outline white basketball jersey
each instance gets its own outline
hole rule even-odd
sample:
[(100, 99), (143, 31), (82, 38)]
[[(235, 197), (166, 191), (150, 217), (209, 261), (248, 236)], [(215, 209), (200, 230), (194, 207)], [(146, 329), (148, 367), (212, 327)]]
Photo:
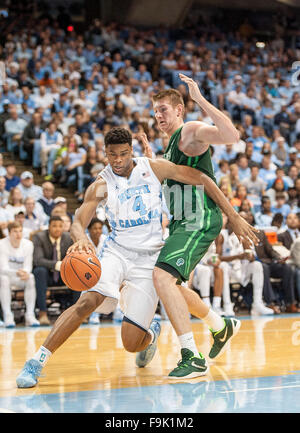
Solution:
[(105, 212), (112, 231), (109, 236), (107, 242), (112, 241), (127, 249), (138, 251), (158, 251), (163, 245), (163, 238), (161, 221), (162, 219), (162, 190), (160, 182), (152, 170), (148, 159), (143, 157), (133, 159), (136, 165), (133, 169), (129, 178), (124, 177), (114, 174), (110, 164), (103, 170), (99, 174), (107, 183), (108, 196), (105, 204)]

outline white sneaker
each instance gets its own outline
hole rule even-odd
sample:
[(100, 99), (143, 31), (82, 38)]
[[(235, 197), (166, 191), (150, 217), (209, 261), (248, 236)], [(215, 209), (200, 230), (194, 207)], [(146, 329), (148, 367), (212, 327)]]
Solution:
[(231, 303), (229, 304), (225, 304), (223, 305), (224, 311), (226, 317), (229, 316), (235, 317), (235, 313), (233, 309), (233, 304)]
[(273, 309), (267, 307), (262, 303), (258, 303), (260, 304), (252, 304), (251, 313), (252, 316), (267, 315), (273, 315), (274, 313)]
[(96, 324), (94, 325), (100, 324), (100, 322), (99, 313), (95, 312), (94, 312), (90, 315), (88, 323), (91, 324)]
[(39, 327), (40, 326), (40, 322), (33, 316), (25, 316), (25, 326), (35, 327)]
[(5, 326), (3, 321), (1, 319), (0, 321), (0, 327), (4, 327)]
[(16, 326), (13, 315), (11, 314), (9, 314), (4, 316), (4, 326), (7, 328), (14, 328)]

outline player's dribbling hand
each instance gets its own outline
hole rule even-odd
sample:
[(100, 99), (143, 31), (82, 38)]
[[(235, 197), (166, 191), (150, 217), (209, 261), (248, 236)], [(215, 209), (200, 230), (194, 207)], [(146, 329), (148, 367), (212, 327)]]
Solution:
[(83, 253), (92, 254), (96, 255), (96, 251), (95, 248), (91, 242), (86, 239), (83, 239), (76, 242), (72, 245), (71, 245), (67, 251), (67, 255), (74, 252)]
[(182, 81), (188, 85), (190, 97), (196, 102), (198, 102), (201, 97), (202, 99), (202, 96), (199, 88), (197, 83), (191, 78), (186, 76), (186, 75), (180, 73), (179, 76)]

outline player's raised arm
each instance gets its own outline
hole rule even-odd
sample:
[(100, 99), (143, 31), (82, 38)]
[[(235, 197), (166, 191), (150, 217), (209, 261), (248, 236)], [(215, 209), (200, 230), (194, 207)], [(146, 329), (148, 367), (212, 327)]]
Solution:
[(239, 139), (239, 132), (228, 117), (204, 98), (196, 82), (183, 74), (179, 74), (182, 81), (187, 84), (191, 98), (208, 114), (214, 123), (214, 126), (208, 125), (203, 122), (188, 122), (183, 126), (182, 133), (182, 139), (179, 147), (181, 151), (190, 156), (195, 156), (203, 153), (203, 144), (231, 144), (236, 143)]
[(95, 249), (93, 245), (89, 240), (86, 234), (86, 230), (92, 218), (94, 217), (97, 207), (101, 201), (105, 199), (107, 195), (107, 188), (105, 180), (101, 178), (97, 180), (88, 187), (85, 194), (84, 200), (82, 204), (77, 210), (75, 214), (74, 221), (71, 227), (70, 234), (74, 242), (74, 244), (68, 249), (67, 254), (75, 251), (80, 252), (95, 253)]
[(256, 245), (260, 242), (254, 233), (259, 231), (247, 223), (235, 210), (228, 201), (223, 193), (211, 178), (199, 170), (183, 165), (177, 165), (164, 159), (159, 159), (155, 160), (149, 160), (152, 169), (157, 177), (161, 182), (165, 179), (171, 179), (185, 184), (196, 185), (203, 185), (206, 193), (221, 209), (227, 216), (233, 230), (241, 242), (245, 242), (248, 248), (250, 248), (252, 242)]

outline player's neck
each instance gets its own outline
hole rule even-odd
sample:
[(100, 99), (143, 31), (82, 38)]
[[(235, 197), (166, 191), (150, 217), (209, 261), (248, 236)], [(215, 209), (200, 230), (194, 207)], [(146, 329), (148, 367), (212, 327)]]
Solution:
[(183, 126), (184, 123), (182, 118), (179, 119), (174, 122), (174, 123), (166, 133), (167, 134), (170, 139), (171, 137), (177, 129), (178, 129), (182, 126)]

